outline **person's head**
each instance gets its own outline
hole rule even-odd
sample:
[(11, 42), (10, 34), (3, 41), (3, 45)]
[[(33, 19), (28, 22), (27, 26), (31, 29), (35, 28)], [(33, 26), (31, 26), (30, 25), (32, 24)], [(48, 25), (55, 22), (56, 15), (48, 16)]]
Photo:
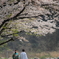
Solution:
[(25, 52), (24, 48), (23, 50), (22, 48), (22, 52)]
[(18, 50), (15, 50), (15, 54), (17, 51)]

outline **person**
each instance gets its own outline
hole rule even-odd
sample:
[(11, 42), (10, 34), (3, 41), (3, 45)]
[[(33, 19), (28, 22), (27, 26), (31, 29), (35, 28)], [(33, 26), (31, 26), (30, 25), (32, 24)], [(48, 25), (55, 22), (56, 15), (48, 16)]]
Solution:
[(22, 49), (22, 52), (20, 54), (20, 59), (28, 59), (27, 55), (24, 49)]
[(13, 59), (19, 59), (19, 55), (17, 50), (15, 50), (14, 54), (12, 56)]

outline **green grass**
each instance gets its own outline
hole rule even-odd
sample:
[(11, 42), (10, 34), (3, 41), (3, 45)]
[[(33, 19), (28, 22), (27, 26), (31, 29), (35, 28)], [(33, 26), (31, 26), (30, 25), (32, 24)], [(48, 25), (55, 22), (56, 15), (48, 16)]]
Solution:
[(49, 55), (44, 55), (46, 56), (41, 56), (40, 59), (45, 59), (43, 58), (52, 57)]
[(0, 59), (2, 59), (1, 56)]
[(1, 58), (0, 56), (0, 59), (9, 59), (7, 58)]

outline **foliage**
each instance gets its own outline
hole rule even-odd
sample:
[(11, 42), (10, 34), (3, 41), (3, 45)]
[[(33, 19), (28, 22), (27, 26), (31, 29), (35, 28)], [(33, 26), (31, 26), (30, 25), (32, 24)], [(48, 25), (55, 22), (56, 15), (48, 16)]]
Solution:
[(5, 16), (8, 18), (12, 16), (12, 14), (11, 14)]
[(8, 49), (8, 46), (6, 45), (2, 45), (4, 46), (0, 46), (0, 51), (2, 52), (4, 50)]

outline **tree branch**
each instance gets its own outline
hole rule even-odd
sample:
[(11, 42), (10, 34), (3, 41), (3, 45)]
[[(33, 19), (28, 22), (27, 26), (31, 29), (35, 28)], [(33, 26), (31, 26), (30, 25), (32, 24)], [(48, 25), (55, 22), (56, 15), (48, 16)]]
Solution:
[(4, 42), (0, 43), (0, 45), (2, 45), (11, 41), (14, 41), (14, 39), (12, 38)]
[(30, 18), (36, 18), (40, 16), (41, 15), (36, 15), (38, 16), (32, 16), (22, 17), (18, 17), (18, 19)]
[(11, 20), (16, 20), (17, 19), (17, 15), (18, 16), (25, 10), (26, 6), (30, 5), (28, 4), (30, 3), (26, 4), (20, 12), (14, 16), (3, 21), (1, 25), (0, 24), (0, 28), (2, 28), (0, 31), (0, 36), (2, 32), (2, 30), (4, 30), (2, 27), (4, 24)]

